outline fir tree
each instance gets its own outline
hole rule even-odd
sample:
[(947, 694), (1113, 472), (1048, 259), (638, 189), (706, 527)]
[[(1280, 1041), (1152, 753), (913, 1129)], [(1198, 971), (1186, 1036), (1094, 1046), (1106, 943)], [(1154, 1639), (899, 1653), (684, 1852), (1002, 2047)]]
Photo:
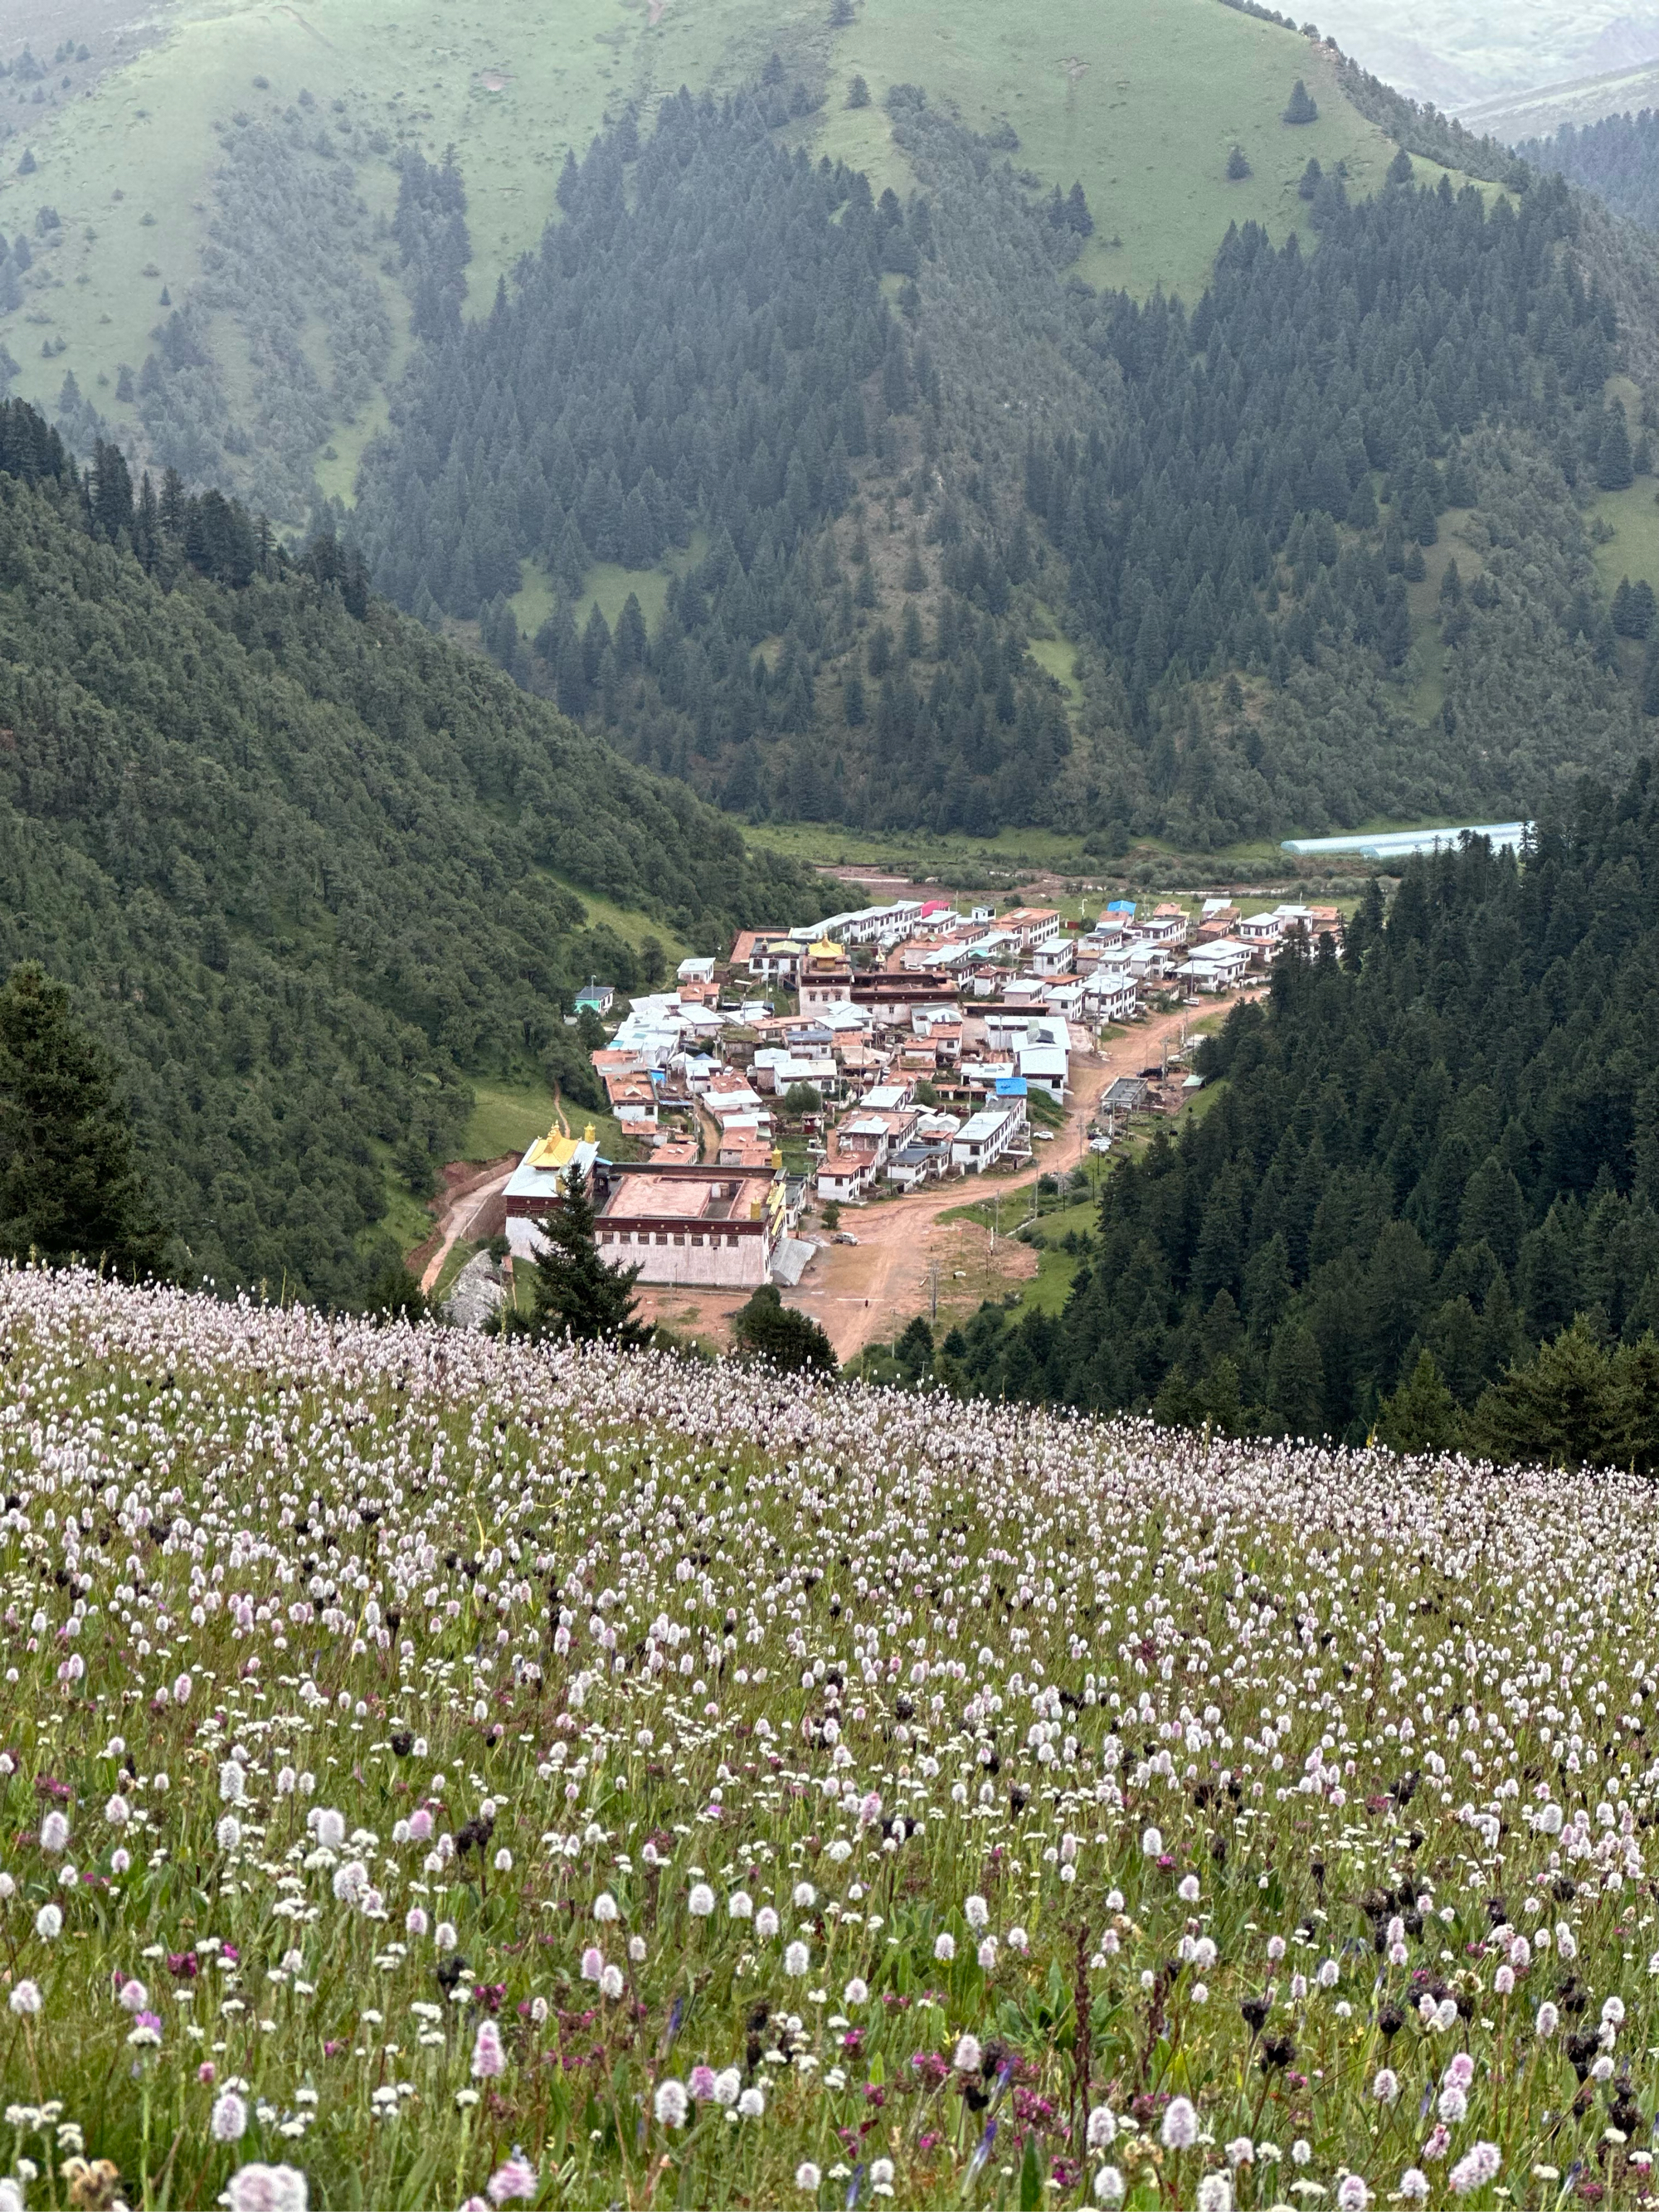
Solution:
[(1523, 1366), (1511, 1367), (1501, 1381), (1485, 1392), (1470, 1420), (1470, 1441), (1478, 1452), (1504, 1462), (1522, 1460), (1574, 1467), (1601, 1458), (1606, 1437), (1610, 1362), (1581, 1316)]
[(1283, 120), (1287, 125), (1297, 126), (1310, 125), (1317, 119), (1319, 110), (1316, 103), (1308, 93), (1304, 81), (1298, 77), (1294, 83), (1289, 101), (1283, 115)]
[(1608, 409), (1597, 453), (1597, 483), (1602, 490), (1618, 490), (1628, 488), (1633, 481), (1634, 471), (1628, 433), (1622, 408), (1615, 405)]
[(31, 962), (15, 968), (0, 994), (0, 1251), (12, 1258), (104, 1262), (126, 1276), (160, 1271), (167, 1235), (154, 1219), (128, 1124), (115, 1096), (103, 1055), (71, 1017), (67, 988)]
[(815, 1371), (835, 1373), (838, 1364), (831, 1343), (821, 1326), (808, 1316), (782, 1305), (781, 1294), (774, 1285), (760, 1286), (732, 1318), (732, 1336), (738, 1351), (750, 1358), (761, 1358), (785, 1372)]
[(595, 1232), (596, 1217), (585, 1171), (576, 1164), (564, 1176), (562, 1201), (537, 1224), (548, 1248), (538, 1259), (533, 1279), (534, 1310), (522, 1328), (537, 1338), (569, 1336), (580, 1342), (613, 1341), (626, 1349), (636, 1349), (649, 1340), (650, 1328), (633, 1319), (636, 1305), (632, 1289), (641, 1270), (613, 1268), (599, 1257)]
[(1311, 1437), (1321, 1433), (1323, 1425), (1322, 1408), (1324, 1377), (1320, 1347), (1306, 1321), (1298, 1317), (1288, 1322), (1275, 1335), (1268, 1365), (1268, 1403), (1282, 1431), (1292, 1436)]
[(1421, 1352), (1410, 1378), (1381, 1407), (1376, 1428), (1377, 1439), (1401, 1454), (1438, 1453), (1450, 1449), (1456, 1441), (1458, 1419), (1455, 1401), (1442, 1379), (1432, 1354), (1425, 1348)]

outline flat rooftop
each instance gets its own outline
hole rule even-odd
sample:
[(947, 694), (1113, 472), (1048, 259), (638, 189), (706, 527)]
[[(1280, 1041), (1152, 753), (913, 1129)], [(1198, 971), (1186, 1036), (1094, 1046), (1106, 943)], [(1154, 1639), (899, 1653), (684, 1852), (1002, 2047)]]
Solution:
[(737, 1202), (737, 1185), (714, 1176), (708, 1180), (659, 1179), (655, 1177), (628, 1177), (616, 1188), (601, 1211), (605, 1219), (670, 1216), (687, 1219), (729, 1218)]
[(710, 1164), (691, 1172), (679, 1164), (656, 1167), (649, 1164), (609, 1171), (599, 1213), (607, 1222), (669, 1218), (690, 1222), (754, 1219), (753, 1207), (765, 1198), (772, 1176), (769, 1153), (765, 1162)]

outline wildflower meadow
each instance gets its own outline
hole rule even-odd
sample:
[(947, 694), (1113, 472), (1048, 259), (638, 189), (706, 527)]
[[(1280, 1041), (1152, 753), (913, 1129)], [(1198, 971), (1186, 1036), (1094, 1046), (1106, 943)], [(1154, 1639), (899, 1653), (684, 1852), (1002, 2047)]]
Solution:
[(0, 1275), (0, 1601), (6, 1631), (0, 1705), (0, 2208), (214, 2205), (259, 2212), (318, 2207), (1085, 2205), (1221, 2212), (1248, 2207), (1650, 2204), (1659, 1984), (1653, 1855), (1659, 1502), (1638, 1482), (1231, 1442), (632, 1355), (584, 1354), (105, 1285), (83, 1273)]

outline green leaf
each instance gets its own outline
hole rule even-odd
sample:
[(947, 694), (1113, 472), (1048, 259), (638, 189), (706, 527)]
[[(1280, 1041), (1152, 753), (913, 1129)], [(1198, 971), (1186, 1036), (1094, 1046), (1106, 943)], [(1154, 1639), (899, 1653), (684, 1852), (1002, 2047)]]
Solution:
[(1019, 2201), (1022, 2212), (1036, 2212), (1042, 2199), (1042, 2181), (1035, 2139), (1028, 2141), (1021, 2169)]
[(439, 2147), (435, 2146), (415, 2162), (405, 2177), (398, 2197), (399, 2212), (421, 2212), (437, 2193), (434, 2187), (440, 2154)]

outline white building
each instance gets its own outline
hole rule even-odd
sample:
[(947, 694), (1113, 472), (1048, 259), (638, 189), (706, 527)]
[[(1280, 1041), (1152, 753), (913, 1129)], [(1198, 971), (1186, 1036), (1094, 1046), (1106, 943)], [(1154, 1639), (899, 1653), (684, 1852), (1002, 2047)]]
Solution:
[(972, 1115), (951, 1141), (951, 1164), (967, 1172), (983, 1172), (1015, 1147), (1026, 1121), (1024, 1097), (1000, 1097), (998, 1103)]
[(1015, 1053), (1017, 1069), (1029, 1088), (1043, 1090), (1055, 1103), (1062, 1103), (1068, 1086), (1068, 1055), (1066, 1048), (1051, 1042), (1029, 1041), (1017, 1045)]
[(1214, 994), (1234, 988), (1245, 980), (1252, 963), (1251, 948), (1236, 939), (1224, 939), (1194, 947), (1190, 958), (1181, 965), (1176, 974), (1197, 990)]
[(878, 944), (884, 937), (898, 943), (913, 933), (922, 916), (922, 902), (907, 899), (888, 904), (848, 911), (790, 932), (799, 941), (823, 939), (848, 946)]
[(1125, 1023), (1133, 1018), (1138, 1008), (1138, 987), (1134, 977), (1126, 966), (1101, 964), (1089, 979), (1084, 993), (1084, 1007), (1099, 1023)]
[(819, 1164), (815, 1178), (816, 1191), (821, 1202), (848, 1203), (860, 1200), (873, 1184), (878, 1171), (874, 1147), (849, 1150), (838, 1149), (828, 1154)]

